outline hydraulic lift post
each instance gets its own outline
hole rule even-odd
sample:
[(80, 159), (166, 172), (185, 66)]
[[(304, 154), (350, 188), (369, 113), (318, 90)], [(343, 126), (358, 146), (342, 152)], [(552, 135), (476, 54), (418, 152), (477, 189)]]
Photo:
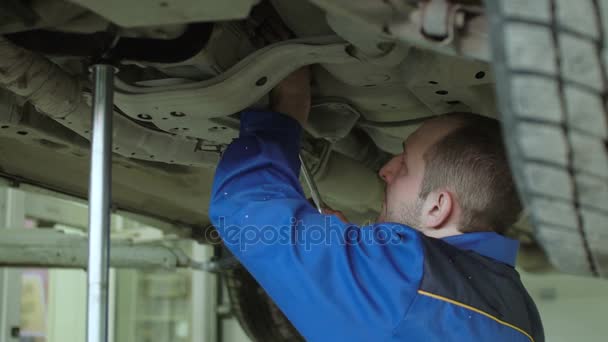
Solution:
[(87, 312), (87, 342), (108, 342), (108, 287), (110, 232), (111, 172), (113, 96), (114, 74), (116, 68), (107, 64), (94, 64), (92, 68), (94, 86), (92, 118), (91, 154), (89, 186), (89, 234)]

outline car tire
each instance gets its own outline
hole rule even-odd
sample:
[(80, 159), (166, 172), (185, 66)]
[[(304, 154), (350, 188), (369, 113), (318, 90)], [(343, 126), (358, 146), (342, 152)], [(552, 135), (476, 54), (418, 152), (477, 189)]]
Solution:
[(490, 27), (490, 40), (499, 106), (511, 167), (515, 176), (519, 192), (526, 206), (537, 239), (556, 268), (567, 273), (608, 277), (608, 140), (607, 111), (608, 67), (608, 0), (485, 0)]
[(242, 265), (240, 265), (224, 272), (224, 279), (226, 284), (233, 314), (239, 322), (242, 328), (252, 341), (267, 342), (303, 342), (305, 340), (252, 276)]

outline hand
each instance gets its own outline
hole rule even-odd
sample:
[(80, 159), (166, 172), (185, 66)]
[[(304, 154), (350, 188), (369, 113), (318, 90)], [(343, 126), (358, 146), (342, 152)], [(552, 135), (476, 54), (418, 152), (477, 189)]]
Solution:
[(295, 71), (274, 87), (270, 94), (271, 108), (275, 111), (289, 116), (293, 118), (303, 125), (307, 122), (311, 104), (310, 77), (310, 67), (304, 67)]
[(335, 215), (344, 223), (349, 223), (349, 221), (341, 211), (334, 210), (330, 208), (322, 208), (322, 213), (328, 215)]

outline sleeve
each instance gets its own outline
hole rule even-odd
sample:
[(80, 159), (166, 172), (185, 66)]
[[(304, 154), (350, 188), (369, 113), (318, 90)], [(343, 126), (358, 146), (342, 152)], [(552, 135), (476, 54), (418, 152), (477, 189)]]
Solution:
[(405, 314), (417, 292), (422, 275), (423, 253), (419, 234), (411, 228), (396, 224), (378, 224), (361, 228), (350, 224), (344, 224), (334, 215), (320, 215), (306, 200), (298, 178), (300, 163), (298, 158), (301, 127), (295, 120), (282, 114), (267, 112), (244, 112), (241, 116), (241, 135), (227, 148), (216, 170), (209, 213), (212, 221), (226, 245), (256, 279), (304, 337), (311, 341), (339, 340), (368, 341), (390, 336)]

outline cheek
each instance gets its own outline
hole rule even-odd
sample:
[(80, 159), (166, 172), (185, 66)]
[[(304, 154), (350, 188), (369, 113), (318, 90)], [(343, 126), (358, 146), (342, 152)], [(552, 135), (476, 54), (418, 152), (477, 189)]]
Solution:
[(391, 201), (400, 201), (410, 203), (417, 200), (420, 186), (420, 182), (415, 179), (411, 177), (402, 177), (394, 181), (393, 187), (391, 185), (390, 197), (389, 195)]

